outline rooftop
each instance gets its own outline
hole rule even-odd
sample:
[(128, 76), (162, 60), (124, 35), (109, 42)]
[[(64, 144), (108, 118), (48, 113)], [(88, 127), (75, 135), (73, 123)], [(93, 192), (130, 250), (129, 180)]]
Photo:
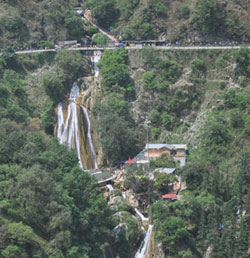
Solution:
[(171, 150), (176, 148), (175, 147), (175, 146), (167, 144), (146, 144), (145, 149), (156, 149), (167, 148)]
[(187, 144), (170, 144), (173, 146), (177, 149), (183, 149), (187, 150)]
[(162, 198), (165, 199), (177, 199), (177, 195), (173, 193), (169, 193), (169, 194), (162, 195)]
[(153, 171), (154, 172), (160, 172), (164, 173), (171, 174), (177, 169), (175, 168), (158, 168)]

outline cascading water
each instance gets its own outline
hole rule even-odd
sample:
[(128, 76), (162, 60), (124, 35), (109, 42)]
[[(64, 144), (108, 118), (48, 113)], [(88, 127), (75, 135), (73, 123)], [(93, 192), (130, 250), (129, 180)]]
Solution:
[(94, 76), (97, 77), (99, 76), (99, 69), (97, 65), (101, 58), (102, 54), (102, 52), (100, 51), (94, 51), (93, 54), (93, 56), (91, 56), (91, 60), (93, 69), (95, 72)]
[(122, 195), (123, 199), (126, 199), (126, 192), (122, 191)]
[(69, 101), (71, 101), (69, 105), (68, 106), (67, 116), (65, 124), (64, 123), (64, 119), (63, 112), (62, 103), (58, 103), (58, 126), (57, 135), (58, 139), (61, 144), (67, 143), (70, 149), (71, 148), (76, 148), (78, 158), (79, 162), (81, 168), (83, 168), (81, 157), (80, 144), (78, 127), (78, 123), (77, 108), (76, 99), (80, 92), (78, 85), (74, 83), (70, 93)]
[(114, 190), (113, 186), (110, 184), (105, 185), (108, 187), (109, 191), (109, 198), (111, 201), (111, 194)]
[(108, 187), (110, 194), (113, 190), (114, 192), (114, 189), (112, 185), (110, 184), (105, 185)]
[(135, 208), (135, 212), (138, 214), (142, 221), (148, 221), (149, 219), (144, 216), (137, 208)]
[(87, 121), (88, 128), (87, 135), (89, 144), (93, 159), (94, 163), (94, 168), (97, 169), (98, 169), (98, 165), (97, 163), (95, 147), (94, 147), (91, 131), (91, 125), (90, 118), (89, 114), (87, 110), (84, 106), (81, 106), (82, 109)]
[(147, 232), (143, 241), (135, 256), (135, 258), (145, 258), (147, 257), (150, 241), (151, 236), (153, 228), (153, 225), (149, 225)]

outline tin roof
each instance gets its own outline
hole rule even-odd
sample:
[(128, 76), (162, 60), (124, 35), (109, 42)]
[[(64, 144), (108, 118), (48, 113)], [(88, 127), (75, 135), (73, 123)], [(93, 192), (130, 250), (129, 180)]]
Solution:
[(162, 198), (165, 199), (177, 199), (177, 195), (173, 193), (169, 193), (169, 194), (162, 195)]
[(177, 149), (183, 149), (187, 150), (187, 145), (185, 144), (170, 144), (173, 146)]
[(167, 148), (171, 150), (176, 148), (172, 145), (166, 144), (146, 144), (145, 149), (156, 149)]
[(164, 173), (171, 174), (177, 169), (175, 168), (158, 168), (153, 171), (154, 172), (160, 172)]

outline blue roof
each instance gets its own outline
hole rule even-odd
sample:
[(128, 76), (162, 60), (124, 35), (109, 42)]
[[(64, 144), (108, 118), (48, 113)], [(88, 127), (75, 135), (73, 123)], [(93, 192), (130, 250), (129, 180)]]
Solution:
[(171, 174), (177, 169), (175, 168), (158, 168), (153, 171), (155, 172), (160, 172), (164, 173)]
[(176, 148), (175, 147), (175, 146), (167, 144), (146, 144), (145, 149), (156, 149), (167, 148), (171, 150)]

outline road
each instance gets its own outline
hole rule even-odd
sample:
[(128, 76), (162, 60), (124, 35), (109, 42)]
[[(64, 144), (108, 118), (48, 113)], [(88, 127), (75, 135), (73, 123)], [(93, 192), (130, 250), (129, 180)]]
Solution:
[[(240, 49), (241, 46), (136, 46), (132, 47), (125, 47), (125, 49), (131, 50), (136, 49), (151, 48), (161, 50), (225, 50)], [(80, 47), (78, 48), (68, 48), (65, 50), (72, 51), (104, 51), (105, 49), (112, 50), (117, 49), (117, 47)], [(29, 54), (36, 53), (51, 52), (55, 52), (58, 50), (54, 49), (45, 49), (47, 50), (41, 49), (43, 50), (33, 50), (17, 51), (16, 54)], [(250, 46), (247, 47), (250, 49)]]

